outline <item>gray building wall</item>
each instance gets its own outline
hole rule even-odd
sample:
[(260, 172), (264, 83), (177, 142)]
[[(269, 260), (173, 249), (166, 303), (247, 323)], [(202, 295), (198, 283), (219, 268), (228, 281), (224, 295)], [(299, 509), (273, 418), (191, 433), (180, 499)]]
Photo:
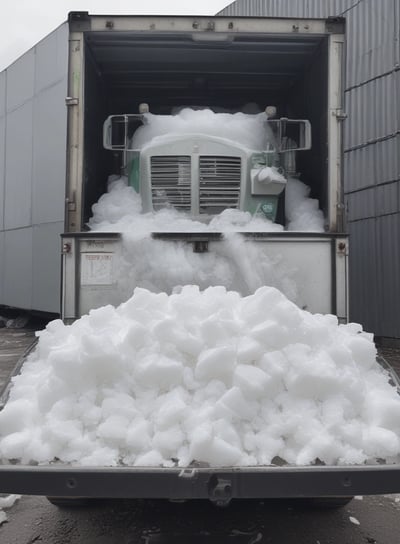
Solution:
[(67, 113), (65, 103), (67, 91), (68, 41), (68, 25), (64, 24), (30, 50), (0, 74), (0, 304), (50, 312), (59, 312), (60, 266), (60, 235), (64, 227), (64, 204), (65, 190)]
[(398, 0), (238, 0), (219, 13), (219, 15), (236, 16), (302, 17), (313, 18), (343, 15), (347, 20), (347, 58), (345, 103), (348, 116), (344, 130), (344, 179), (347, 222), (351, 245), (350, 262), (350, 305), (351, 319), (362, 323), (366, 329), (381, 337), (400, 338), (400, 4)]

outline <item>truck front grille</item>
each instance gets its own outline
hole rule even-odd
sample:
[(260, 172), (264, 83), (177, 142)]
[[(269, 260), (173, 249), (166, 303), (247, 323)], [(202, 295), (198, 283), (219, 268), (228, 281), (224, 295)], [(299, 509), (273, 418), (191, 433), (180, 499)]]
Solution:
[(216, 214), (227, 208), (239, 208), (241, 173), (241, 157), (219, 156), (200, 156), (199, 163), (199, 213)]
[(156, 210), (169, 205), (182, 210), (191, 210), (191, 156), (151, 156), (151, 184), (153, 207)]
[[(198, 191), (199, 206), (198, 213), (212, 215), (217, 214), (227, 208), (239, 208), (241, 177), (241, 158), (228, 156), (200, 156), (198, 166), (199, 176)], [(181, 210), (190, 211), (192, 198), (191, 187), (191, 156), (178, 155), (174, 156), (152, 156), (150, 160), (151, 164), (151, 186), (153, 209), (158, 210), (169, 205)]]

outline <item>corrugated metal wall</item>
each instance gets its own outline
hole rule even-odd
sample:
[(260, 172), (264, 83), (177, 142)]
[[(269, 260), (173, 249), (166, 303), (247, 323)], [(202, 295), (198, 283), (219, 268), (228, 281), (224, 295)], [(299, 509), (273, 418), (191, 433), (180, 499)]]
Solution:
[(351, 319), (362, 323), (366, 329), (374, 332), (378, 336), (400, 339), (400, 4), (399, 0), (237, 0), (218, 14), (231, 16), (310, 17), (327, 17), (331, 15), (344, 15), (347, 20), (346, 110), (349, 117), (345, 124), (345, 195), (347, 211), (348, 229), (351, 238), (350, 281), (350, 301)]
[(220, 11), (218, 15), (239, 16), (285, 17), (302, 17), (325, 18), (331, 15), (336, 15), (343, 12), (356, 3), (356, 0), (238, 0)]

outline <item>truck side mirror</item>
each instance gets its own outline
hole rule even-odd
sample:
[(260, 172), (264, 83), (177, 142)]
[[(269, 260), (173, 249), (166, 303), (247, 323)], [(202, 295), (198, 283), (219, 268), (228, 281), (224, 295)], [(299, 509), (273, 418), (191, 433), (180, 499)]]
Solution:
[(107, 118), (103, 126), (103, 145), (105, 149), (116, 151), (127, 151), (130, 147), (129, 143), (135, 131), (140, 125), (145, 123), (145, 119), (143, 114), (125, 114), (123, 115), (112, 115)]
[(283, 153), (294, 150), (299, 151), (310, 150), (312, 146), (311, 123), (307, 120), (295, 120), (286, 118), (282, 118), (277, 120), (268, 120), (268, 125), (272, 130), (274, 137), (274, 144), (275, 150), (279, 153)]

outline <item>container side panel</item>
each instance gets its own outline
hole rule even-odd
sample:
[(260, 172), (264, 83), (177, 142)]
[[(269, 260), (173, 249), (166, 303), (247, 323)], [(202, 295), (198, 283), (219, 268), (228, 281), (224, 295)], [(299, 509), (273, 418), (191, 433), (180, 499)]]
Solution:
[[(400, 132), (400, 69), (396, 74), (396, 89), (397, 109), (397, 127), (396, 132), (399, 136)], [(400, 60), (398, 64), (400, 67)]]
[(393, 0), (395, 8), (395, 14), (394, 18), (395, 20), (395, 27), (396, 31), (394, 47), (395, 53), (395, 61), (396, 65), (400, 65), (400, 4), (397, 0)]
[(238, 0), (220, 11), (218, 15), (235, 16), (252, 16), (275, 17), (306, 17), (325, 18), (331, 15), (337, 15), (349, 8), (354, 4), (356, 0), (298, 0), (295, 2), (292, 0)]
[(346, 14), (347, 20), (348, 51), (347, 86), (353, 86), (393, 70), (396, 62), (394, 42), (397, 30), (395, 16), (395, 4), (398, 0), (366, 0)]
[(4, 117), (0, 117), (0, 231), (4, 230), (4, 206), (5, 200), (4, 196), (5, 186), (5, 131), (6, 123)]
[(14, 111), (8, 114), (7, 118), (6, 133), (6, 162), (5, 185), (5, 212), (4, 223), (5, 229), (21, 228), (31, 224), (32, 167), (32, 136), (33, 102), (29, 101)]
[[(375, 216), (376, 202), (375, 204), (376, 191), (375, 187), (366, 190), (350, 194), (346, 198), (347, 216), (348, 222), (357, 221), (361, 219), (373, 218)], [(353, 245), (351, 247), (353, 251)]]
[(377, 187), (376, 192), (376, 216), (383, 216), (395, 214), (400, 213), (399, 204), (399, 198), (400, 180), (392, 183), (383, 185)]
[(6, 71), (2, 71), (1, 73), (0, 71), (0, 118), (4, 116), (6, 112)]
[(3, 258), (4, 254), (4, 245), (5, 233), (1, 231), (0, 232), (0, 257), (1, 255), (0, 262), (0, 304), (1, 304), (4, 298), (4, 283), (5, 263), (5, 259)]
[(394, 338), (400, 338), (400, 322), (398, 318), (398, 310), (400, 306), (400, 276), (399, 272), (400, 252), (400, 246), (398, 242), (398, 234), (400, 230), (400, 212), (375, 218), (371, 218), (350, 223), (349, 227), (351, 242), (350, 266), (353, 268), (350, 280), (350, 319), (362, 323), (365, 329), (379, 336)]
[(344, 154), (344, 175), (346, 182), (346, 191), (349, 192), (355, 191), (375, 185), (392, 182), (399, 178), (400, 170), (399, 160), (400, 138), (400, 134), (398, 136), (353, 150)]
[(377, 314), (379, 319), (375, 326), (374, 331), (376, 335), (394, 338), (400, 338), (400, 321), (399, 317), (400, 299), (400, 246), (399, 242), (400, 224), (400, 213), (379, 217), (377, 223), (377, 240), (379, 251), (379, 258), (377, 262), (378, 296), (379, 306)]
[(4, 234), (4, 255), (5, 259), (3, 304), (15, 307), (31, 309), (32, 307), (32, 227), (22, 229), (6, 231)]
[(35, 93), (38, 93), (44, 89), (62, 80), (66, 77), (66, 68), (68, 64), (68, 25), (66, 23), (50, 34), (36, 46), (35, 88)]
[(372, 81), (360, 87), (353, 88), (346, 93), (346, 106), (349, 118), (345, 125), (345, 145), (346, 149), (365, 144), (380, 138), (395, 134), (397, 129), (397, 116), (399, 99), (396, 94), (397, 90), (398, 74), (392, 73), (388, 75)]
[(400, 181), (396, 181), (391, 183), (381, 185), (347, 195), (347, 199), (348, 221), (355, 221), (375, 217), (379, 217), (392, 214), (400, 213), (399, 204), (399, 197)]
[(5, 180), (5, 131), (6, 123), (5, 119), (6, 105), (6, 72), (4, 71), (0, 73), (0, 301), (3, 301), (4, 285), (4, 271), (5, 267), (4, 250), (4, 233), (2, 232), (4, 228), (4, 196), (5, 186), (4, 188)]
[(377, 314), (379, 306), (377, 282), (377, 251), (375, 220), (373, 217), (362, 221), (354, 222), (349, 222), (350, 244), (351, 249), (349, 262), (350, 272), (350, 320), (361, 323), (368, 332), (376, 332), (376, 322), (379, 320)]
[(60, 293), (61, 271), (61, 240), (60, 236), (64, 228), (64, 222), (62, 222), (44, 224), (33, 227), (33, 307), (37, 310), (48, 312), (60, 313)]
[(33, 145), (33, 175), (32, 216), (33, 224), (63, 221), (64, 212), (66, 158), (66, 137), (67, 113), (64, 101), (67, 90), (67, 82), (65, 78), (58, 83), (42, 91), (34, 99)]
[[(68, 49), (68, 24), (63, 24), (8, 68), (0, 77), (0, 114), (0, 193), (1, 197), (0, 226), (4, 231), (0, 257), (3, 288), (0, 292), (0, 303), (21, 308), (55, 312), (59, 310), (60, 259), (59, 236), (64, 220), (67, 114), (65, 104), (67, 91)], [(4, 156), (1, 150), (5, 147)]]
[(34, 48), (26, 53), (21, 57), (7, 69), (7, 98), (6, 103), (7, 111), (10, 112), (14, 110), (32, 98), (34, 94), (35, 53)]

